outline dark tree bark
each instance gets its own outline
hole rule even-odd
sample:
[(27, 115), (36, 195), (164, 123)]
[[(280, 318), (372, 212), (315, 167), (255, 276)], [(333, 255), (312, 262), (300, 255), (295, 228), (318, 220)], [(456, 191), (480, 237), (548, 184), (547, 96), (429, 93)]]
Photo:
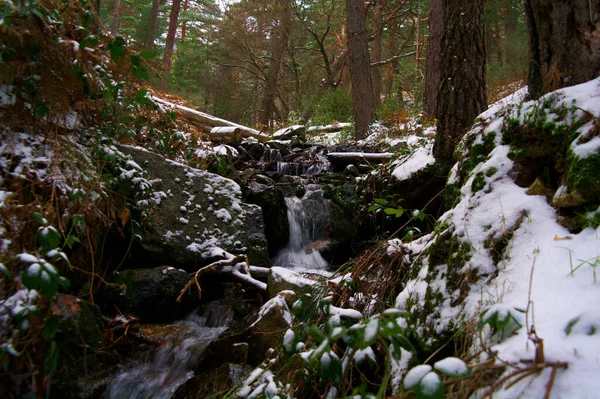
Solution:
[(373, 93), (371, 77), (371, 70), (367, 36), (366, 29), (366, 18), (363, 0), (346, 0), (347, 10), (346, 17), (347, 23), (347, 36), (349, 59), (350, 75), (352, 87), (351, 89), (356, 137), (356, 141), (367, 137), (369, 125), (375, 120), (375, 110), (373, 98)]
[(159, 12), (160, 0), (153, 0), (151, 15), (148, 34), (146, 41), (146, 49), (150, 51), (154, 51), (155, 47), (155, 43), (157, 28), (157, 24)]
[(113, 18), (111, 28), (111, 33), (113, 36), (117, 36), (119, 27), (120, 11), (121, 1), (119, 0), (114, 0), (113, 13)]
[(562, 87), (578, 84), (597, 77), (600, 71), (600, 0), (525, 0), (525, 8), (529, 34), (529, 72), (528, 83), (530, 96), (535, 99), (546, 93)]
[(456, 145), (472, 124), (475, 117), (487, 108), (487, 103), (485, 81), (485, 60), (486, 56), (484, 23), (485, 13), (485, 0), (453, 0), (446, 3), (444, 9), (444, 26), (441, 43), (441, 69), (439, 95), (437, 99), (437, 133), (434, 148), (434, 156), (443, 162), (451, 162)]
[[(374, 28), (373, 39), (371, 45), (371, 62), (374, 63), (381, 61), (382, 57), (383, 33), (383, 4), (384, 0), (375, 0), (374, 13)], [(374, 102), (375, 107), (379, 107), (382, 89), (382, 81), (381, 66), (377, 65), (372, 67), (372, 78)]]
[(166, 81), (171, 69), (175, 38), (177, 30), (178, 22), (179, 15), (181, 6), (181, 0), (173, 0), (170, 16), (168, 31), (166, 40), (164, 57), (163, 61), (164, 73), (163, 87), (166, 88)]
[(433, 118), (437, 117), (436, 113), (437, 109), (437, 96), (440, 84), (441, 66), (441, 42), (443, 31), (444, 18), (443, 13), (446, 0), (430, 0), (429, 27), (429, 32), (426, 63), (426, 68), (424, 84), (424, 99), (423, 108), (425, 113)]
[(276, 94), (279, 72), (281, 68), (281, 63), (289, 40), (291, 27), (291, 7), (290, 0), (278, 0), (277, 7), (281, 16), (277, 37), (271, 39), (273, 44), (270, 61), (267, 69), (266, 76), (258, 121), (263, 127), (268, 127), (274, 110), (274, 102)]

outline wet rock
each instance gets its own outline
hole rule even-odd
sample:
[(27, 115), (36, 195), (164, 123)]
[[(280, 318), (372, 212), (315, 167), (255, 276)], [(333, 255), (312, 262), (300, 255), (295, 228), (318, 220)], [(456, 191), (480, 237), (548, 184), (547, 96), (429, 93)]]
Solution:
[(258, 205), (262, 210), (262, 214), (265, 228), (264, 228), (266, 239), (268, 243), (268, 252), (270, 257), (274, 257), (280, 250), (286, 246), (289, 235), (289, 226), (287, 216), (287, 209), (284, 198), (283, 193), (275, 187), (262, 184), (255, 182), (251, 182), (248, 186), (249, 191), (246, 198), (247, 202)]
[(292, 325), (292, 316), (284, 298), (281, 296), (276, 296), (264, 304), (259, 311), (256, 321), (251, 325), (249, 330), (250, 334), (248, 343), (250, 348), (249, 353), (249, 361), (252, 363), (257, 363), (263, 360), (267, 351), (280, 345), (282, 341), (283, 334)]
[(105, 369), (107, 365), (114, 365), (114, 359), (103, 349), (106, 347), (100, 310), (96, 305), (71, 295), (58, 294), (51, 308), (53, 319), (57, 321), (54, 339), (57, 345), (58, 361), (57, 368), (61, 373), (53, 373), (53, 384), (55, 389), (59, 389), (68, 397), (71, 392), (74, 398), (77, 393), (85, 396), (86, 392), (77, 388), (76, 381), (87, 377), (86, 373), (95, 374)]
[[(274, 266), (270, 270), (267, 287), (270, 298), (273, 298), (282, 292), (291, 291), (299, 294), (308, 291), (310, 287), (316, 284), (319, 280), (303, 276), (303, 274), (281, 267)], [(287, 293), (282, 295), (282, 297), (288, 297)]]
[(536, 177), (536, 180), (529, 187), (526, 192), (527, 195), (533, 195), (531, 196), (537, 195), (546, 196), (544, 197), (550, 198), (552, 197), (554, 193), (550, 187), (540, 179)]
[(569, 193), (567, 186), (562, 186), (558, 188), (551, 201), (552, 206), (559, 208), (563, 208), (576, 207), (584, 204), (588, 201), (584, 196), (579, 190), (575, 190)]
[[(233, 181), (205, 171), (189, 167), (166, 159), (158, 155), (136, 147), (121, 146), (121, 150), (125, 153), (131, 155), (134, 161), (148, 173), (148, 180), (153, 181), (153, 189), (149, 196), (150, 209), (144, 224), (143, 238), (141, 242), (143, 252), (135, 256), (150, 266), (169, 264), (185, 267), (190, 271), (196, 270), (198, 265), (207, 264), (214, 260), (215, 249), (221, 249), (233, 253), (246, 253), (256, 241), (254, 234), (245, 234), (247, 227), (256, 227), (254, 216), (258, 210), (242, 202), (240, 186)], [(268, 257), (265, 248), (254, 248), (249, 256), (251, 263), (260, 264), (260, 260)]]
[(229, 390), (233, 387), (240, 383), (247, 374), (252, 371), (252, 367), (238, 364), (226, 363), (221, 365), (217, 368), (200, 374), (189, 381), (183, 386), (176, 391), (173, 397), (175, 399), (189, 399), (193, 398), (202, 399), (210, 397), (220, 397), (220, 394)]
[(268, 267), (271, 265), (268, 247), (269, 243), (265, 234), (265, 226), (262, 209), (259, 205), (245, 204), (246, 211), (245, 226), (244, 224), (245, 242), (247, 243), (246, 254), (250, 263), (255, 266)]
[(175, 320), (182, 317), (196, 305), (197, 295), (186, 295), (181, 303), (175, 301), (189, 280), (188, 274), (181, 270), (163, 266), (149, 269), (134, 269), (122, 271), (109, 279), (109, 285), (100, 295), (101, 301), (107, 304), (114, 305), (123, 313), (131, 313), (137, 316), (144, 322), (166, 322)]
[(357, 166), (352, 164), (346, 166), (343, 172), (344, 175), (355, 176), (355, 177), (359, 175), (360, 173), (360, 172)]
[(257, 183), (263, 184), (268, 186), (275, 185), (275, 180), (265, 175), (261, 174), (258, 174), (254, 176), (254, 177)]

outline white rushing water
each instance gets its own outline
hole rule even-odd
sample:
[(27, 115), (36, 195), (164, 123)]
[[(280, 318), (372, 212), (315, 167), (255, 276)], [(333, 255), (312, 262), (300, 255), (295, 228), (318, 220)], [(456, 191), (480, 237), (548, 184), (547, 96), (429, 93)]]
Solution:
[(132, 399), (143, 399), (147, 398), (160, 399), (168, 399), (175, 393), (177, 389), (194, 376), (193, 367), (200, 356), (212, 341), (225, 331), (233, 318), (233, 312), (230, 307), (225, 307), (217, 302), (213, 302), (208, 305), (203, 317), (193, 314), (189, 315), (185, 320), (178, 322), (184, 330), (183, 336), (177, 335), (171, 338), (173, 342), (165, 345), (158, 350), (152, 361), (122, 371), (111, 383), (104, 397), (111, 399), (127, 398)]
[(324, 243), (323, 239), (329, 219), (329, 203), (323, 196), (322, 190), (317, 186), (308, 186), (307, 191), (302, 198), (294, 197), (285, 198), (289, 225), (289, 241), (287, 246), (272, 260), (272, 264), (294, 270), (325, 269), (329, 266), (318, 250)]

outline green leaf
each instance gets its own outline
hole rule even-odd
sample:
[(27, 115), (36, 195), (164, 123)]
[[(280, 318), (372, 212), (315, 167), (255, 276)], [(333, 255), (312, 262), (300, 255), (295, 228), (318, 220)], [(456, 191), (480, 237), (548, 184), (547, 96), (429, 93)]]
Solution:
[(367, 211), (370, 212), (376, 211), (377, 210), (381, 208), (381, 205), (377, 204), (373, 204), (375, 205), (370, 206)]
[(320, 359), (319, 363), (318, 374), (322, 379), (330, 381), (332, 385), (338, 387), (342, 382), (343, 378), (342, 363), (338, 356), (333, 352), (330, 351), (323, 354)]
[(119, 36), (115, 38), (114, 39), (114, 43), (115, 43), (120, 46), (124, 46), (126, 43), (123, 37)]
[(465, 362), (458, 358), (454, 357), (448, 357), (439, 361), (434, 364), (434, 369), (448, 376), (455, 378), (462, 378), (469, 377), (470, 373), (469, 369)]
[(33, 212), (32, 215), (36, 223), (40, 225), (44, 225), (47, 223), (46, 219), (42, 217), (42, 215), (38, 212)]
[(43, 330), (42, 331), (42, 336), (45, 341), (49, 341), (53, 339), (56, 333), (57, 328), (60, 320), (57, 316), (54, 316), (49, 318), (45, 325)]
[(398, 342), (403, 349), (410, 352), (416, 353), (416, 351), (412, 344), (405, 335), (401, 334), (400, 334), (393, 337), (393, 340)]
[(32, 263), (27, 270), (22, 273), (21, 277), (21, 281), (24, 286), (29, 289), (34, 289), (38, 287), (40, 283), (40, 275), (42, 270), (41, 266), (37, 263)]
[(376, 340), (379, 329), (379, 318), (374, 318), (370, 319), (361, 332), (362, 334), (362, 341), (359, 347), (360, 349), (364, 349), (372, 345)]
[(148, 50), (142, 50), (139, 54), (140, 56), (148, 59), (152, 59), (155, 57), (155, 53)]
[(567, 336), (571, 334), (573, 328), (580, 320), (581, 315), (576, 317), (570, 320), (564, 330)]
[(381, 335), (387, 338), (393, 337), (400, 334), (403, 334), (403, 330), (393, 319), (389, 319), (384, 322), (382, 327), (381, 330)]
[(140, 56), (137, 54), (131, 54), (130, 56), (130, 60), (133, 65), (137, 67), (140, 65)]
[(386, 199), (382, 198), (374, 198), (373, 201), (378, 204), (383, 205), (387, 205), (389, 203)]
[(38, 243), (43, 249), (45, 253), (51, 250), (58, 247), (60, 242), (61, 236), (59, 232), (54, 227), (50, 226), (45, 226), (47, 227), (40, 228), (38, 235)]
[(324, 341), (325, 337), (324, 333), (319, 329), (317, 325), (313, 324), (309, 327), (309, 328), (308, 332), (310, 336), (314, 338), (318, 343), (320, 343)]
[(11, 276), (11, 274), (9, 270), (5, 267), (3, 263), (0, 262), (0, 270), (6, 277), (10, 278)]
[(68, 235), (66, 239), (66, 243), (67, 243), (69, 247), (71, 247), (76, 243), (81, 243), (80, 239), (77, 237), (72, 235)]
[(421, 379), (416, 387), (416, 399), (444, 399), (444, 387), (440, 376), (434, 372), (430, 372)]
[(297, 336), (292, 329), (288, 329), (285, 333), (283, 338), (283, 342), (282, 346), (285, 356), (289, 357), (293, 356), (296, 352), (296, 346), (299, 341), (298, 340)]
[(50, 298), (54, 297), (54, 296), (58, 291), (58, 280), (53, 277), (45, 270), (42, 270), (40, 274), (39, 284), (41, 293), (46, 296)]
[(59, 357), (59, 353), (58, 346), (55, 341), (52, 341), (46, 353), (44, 363), (44, 370), (46, 374), (49, 374), (55, 370), (57, 366)]
[(132, 71), (133, 75), (137, 78), (143, 80), (149, 80), (150, 76), (147, 70), (144, 66), (140, 66), (138, 67), (134, 67)]
[(40, 117), (44, 117), (48, 114), (50, 110), (48, 106), (45, 101), (37, 99), (35, 103), (34, 108), (35, 114)]
[(61, 276), (58, 280), (59, 285), (65, 289), (66, 291), (70, 286), (70, 281), (66, 278)]
[(420, 211), (419, 211), (416, 216), (416, 219), (420, 221), (423, 221), (425, 219), (426, 215), (424, 212)]

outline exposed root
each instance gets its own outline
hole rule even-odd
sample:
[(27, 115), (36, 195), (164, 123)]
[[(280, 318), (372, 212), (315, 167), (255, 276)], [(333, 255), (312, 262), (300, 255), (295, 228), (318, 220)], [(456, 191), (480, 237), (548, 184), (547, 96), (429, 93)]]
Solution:
[(202, 291), (199, 279), (203, 274), (210, 273), (216, 273), (226, 274), (232, 277), (236, 280), (247, 285), (251, 286), (264, 294), (267, 288), (266, 284), (253, 278), (245, 255), (237, 255), (227, 254), (227, 258), (212, 263), (200, 269), (194, 273), (190, 274), (192, 277), (181, 291), (176, 301), (180, 302), (185, 294), (192, 285), (194, 285), (198, 291), (199, 298), (202, 294)]

